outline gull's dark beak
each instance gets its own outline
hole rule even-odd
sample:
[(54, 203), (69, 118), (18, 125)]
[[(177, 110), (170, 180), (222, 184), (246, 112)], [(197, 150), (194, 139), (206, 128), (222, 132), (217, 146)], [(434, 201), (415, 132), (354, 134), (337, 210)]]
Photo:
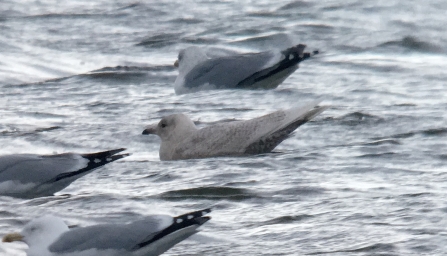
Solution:
[(177, 59), (174, 64), (174, 67), (179, 67), (179, 62)]
[(16, 241), (23, 241), (23, 237), (24, 238), (20, 233), (11, 233), (9, 234), (8, 234), (3, 237), (2, 242), (7, 243), (13, 242)]
[(156, 131), (157, 125), (155, 124), (151, 125), (146, 126), (145, 130), (142, 133), (143, 135), (156, 134)]

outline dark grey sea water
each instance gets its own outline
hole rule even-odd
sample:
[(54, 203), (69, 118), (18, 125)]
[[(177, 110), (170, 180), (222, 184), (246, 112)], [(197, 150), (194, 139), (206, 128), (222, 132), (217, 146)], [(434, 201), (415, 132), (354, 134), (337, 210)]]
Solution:
[[(167, 255), (447, 255), (447, 250), (447, 111), (447, 36), (445, 32), (447, 2), (443, 0), (421, 1), (187, 1), (56, 1), (0, 0), (0, 154), (19, 153), (91, 152), (126, 147), (133, 156), (109, 165), (77, 181), (54, 197), (27, 200), (0, 197), (0, 235), (20, 230), (28, 220), (46, 213), (58, 214), (72, 224), (84, 226), (100, 223), (128, 221), (152, 213), (178, 214), (213, 205), (212, 220), (202, 227), (201, 235), (175, 246)], [(303, 127), (276, 149), (277, 153), (249, 157), (160, 162), (158, 158), (159, 139), (154, 136), (141, 136), (144, 126), (172, 113), (184, 112), (203, 125), (221, 120), (251, 118), (321, 97), (331, 108)], [(208, 91), (178, 96), (174, 94), (173, 84), (178, 71), (172, 66), (179, 50), (191, 45), (200, 45), (218, 56), (232, 51), (247, 52), (286, 47), (305, 42), (309, 50), (320, 49), (320, 54), (300, 64), (300, 69), (273, 91)], [(24, 255), (24, 244), (0, 245), (0, 255)]]

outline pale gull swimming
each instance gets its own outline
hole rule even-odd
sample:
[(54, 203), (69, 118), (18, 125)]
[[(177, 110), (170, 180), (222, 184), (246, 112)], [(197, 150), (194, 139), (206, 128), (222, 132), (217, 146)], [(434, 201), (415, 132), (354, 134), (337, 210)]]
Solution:
[(316, 101), (286, 110), (280, 110), (264, 116), (244, 121), (237, 121), (213, 125), (200, 129), (198, 129), (190, 118), (184, 114), (176, 114), (167, 116), (161, 119), (158, 123), (147, 126), (142, 134), (157, 134), (161, 139), (161, 143), (159, 154), (161, 160), (171, 160), (201, 158), (221, 156), (238, 156), (242, 155), (266, 153), (270, 152), (296, 129), (303, 124), (307, 122), (327, 108), (317, 106), (320, 101)]
[(28, 256), (114, 256), (155, 256), (163, 253), (178, 243), (198, 232), (197, 228), (209, 220), (211, 218), (204, 215), (210, 212), (210, 208), (204, 210), (187, 213), (176, 217), (172, 217), (167, 215), (154, 215), (145, 217), (140, 220), (125, 224), (102, 224), (85, 227), (69, 229), (62, 219), (49, 215), (44, 216), (33, 220), (26, 224), (21, 232), (8, 234), (3, 237), (3, 242), (24, 241), (29, 247), (28, 252)]
[(179, 74), (176, 79), (174, 87), (176, 94), (183, 94), (202, 90), (219, 89), (274, 89), (298, 68), (298, 64), (312, 55), (318, 53), (318, 50), (312, 53), (304, 52), (305, 45), (299, 43), (299, 45), (280, 51), (268, 51), (257, 53), (250, 53), (214, 58), (208, 58), (204, 51), (200, 47), (192, 46), (184, 49), (179, 52), (178, 59), (174, 65), (179, 67)]
[(0, 157), (0, 195), (3, 195), (22, 198), (32, 198), (52, 195), (68, 186), (77, 179), (91, 172), (95, 169), (109, 163), (127, 156), (130, 154), (116, 154), (126, 149), (122, 148), (102, 152), (86, 154), (67, 153), (52, 155), (22, 154), (4, 155)]

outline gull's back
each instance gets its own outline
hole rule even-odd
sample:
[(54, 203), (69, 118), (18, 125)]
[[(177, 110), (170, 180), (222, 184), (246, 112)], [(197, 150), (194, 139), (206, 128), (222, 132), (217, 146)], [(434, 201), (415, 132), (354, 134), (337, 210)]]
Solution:
[[(132, 255), (133, 252), (138, 244), (146, 239), (150, 239), (168, 225), (161, 225), (159, 219), (149, 216), (144, 219), (128, 224), (105, 224), (97, 225), (81, 228), (75, 228), (68, 231), (61, 235), (54, 243), (50, 245), (49, 250), (54, 253), (61, 254), (77, 253), (90, 250), (99, 250), (108, 251), (106, 250), (120, 251), (120, 255)], [(173, 219), (169, 216), (162, 216), (168, 219)]]
[(80, 155), (68, 153), (63, 154), (45, 156), (30, 154), (21, 154), (0, 156), (0, 182), (8, 180), (16, 180), (22, 183), (36, 182), (41, 184), (63, 172), (69, 172), (86, 166), (88, 161), (84, 159), (82, 159)]
[(187, 138), (178, 144), (171, 159), (180, 159), (201, 158), (221, 156), (236, 156), (240, 155), (266, 153), (270, 152), (281, 142), (288, 137), (290, 133), (326, 109), (325, 107), (315, 107), (319, 102), (314, 102), (306, 105), (286, 110), (280, 110), (264, 116), (245, 121), (238, 121), (210, 126), (198, 130), (194, 135)]
[(254, 53), (231, 56), (209, 59), (198, 64), (190, 71), (184, 75), (184, 82), (183, 86), (186, 88), (191, 89), (197, 88), (201, 86), (210, 86), (216, 88), (238, 88), (240, 82), (266, 67), (275, 56), (273, 52), (269, 51), (268, 52)]

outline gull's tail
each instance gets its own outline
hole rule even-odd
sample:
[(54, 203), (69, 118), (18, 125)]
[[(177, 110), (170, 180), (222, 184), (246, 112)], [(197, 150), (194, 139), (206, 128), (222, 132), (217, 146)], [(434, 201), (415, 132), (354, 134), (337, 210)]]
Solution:
[(301, 44), (294, 46), (283, 51), (282, 50), (282, 54), (286, 57), (280, 62), (284, 62), (284, 65), (289, 66), (295, 65), (302, 61), (307, 59), (319, 53), (318, 49), (314, 51), (310, 53), (311, 52), (304, 52), (306, 45), (302, 44)]
[[(163, 239), (181, 230), (186, 229), (192, 226), (196, 226), (198, 227), (202, 225), (212, 218), (205, 215), (211, 212), (211, 209), (208, 208), (203, 210), (187, 213), (173, 218), (172, 224), (158, 233), (154, 236), (147, 240), (140, 243), (132, 249), (136, 250), (154, 243)], [(194, 229), (193, 231), (188, 231), (187, 234), (183, 235), (179, 238), (175, 238), (171, 237), (172, 240), (171, 243), (173, 245), (179, 242), (193, 234), (197, 233), (198, 231)]]
[(313, 56), (318, 53), (318, 51), (308, 52), (304, 52), (306, 45), (302, 44), (297, 45), (281, 51), (281, 60), (277, 63), (269, 67), (259, 71), (250, 76), (238, 83), (238, 87), (240, 88), (252, 86), (253, 84), (260, 83), (264, 81), (271, 81), (272, 84), (271, 89), (277, 86), (298, 68), (298, 64), (303, 61)]
[(84, 175), (93, 170), (104, 165), (125, 157), (129, 156), (131, 154), (121, 154), (117, 155), (117, 153), (127, 150), (125, 148), (121, 148), (117, 149), (100, 152), (87, 154), (81, 154), (81, 158), (82, 157), (88, 160), (87, 166), (79, 170), (60, 174), (48, 182), (54, 182), (71, 177), (80, 175)]
[(284, 121), (284, 125), (280, 127), (276, 130), (270, 133), (251, 144), (246, 148), (245, 153), (248, 154), (259, 154), (271, 152), (276, 146), (289, 137), (291, 133), (295, 131), (297, 128), (306, 123), (325, 110), (330, 106), (320, 106), (316, 105), (322, 100), (317, 100), (310, 103), (300, 106), (289, 109), (284, 111), (287, 117)]

